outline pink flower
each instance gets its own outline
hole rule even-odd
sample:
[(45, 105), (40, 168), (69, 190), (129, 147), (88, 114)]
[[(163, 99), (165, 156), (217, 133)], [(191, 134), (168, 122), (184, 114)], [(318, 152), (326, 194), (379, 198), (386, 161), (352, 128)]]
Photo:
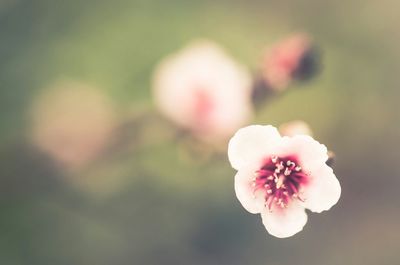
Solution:
[(265, 227), (270, 234), (280, 238), (289, 237), (302, 230), (307, 221), (307, 216), (305, 208), (318, 213), (330, 209), (339, 199), (341, 192), (340, 184), (330, 167), (325, 164), (328, 158), (326, 147), (309, 136), (301, 135), (290, 137), (280, 135), (277, 129), (271, 126), (252, 125), (239, 130), (229, 142), (228, 155), (232, 167), (238, 171), (235, 177), (235, 190), (238, 199), (246, 210), (253, 214), (260, 213)]
[(155, 71), (153, 88), (156, 104), (162, 113), (177, 124), (208, 140), (226, 139), (235, 131), (246, 123), (252, 115), (251, 96), (251, 78), (247, 70), (227, 55), (223, 49), (214, 43), (205, 40), (195, 42), (177, 53), (169, 56), (160, 63)]
[(278, 43), (274, 46), (266, 51), (264, 59), (262, 63), (262, 74), (269, 87), (275, 90), (284, 90), (294, 78), (308, 78), (308, 75), (312, 75), (315, 71), (316, 65), (311, 53), (310, 52), (312, 47), (311, 42), (308, 36), (304, 34), (296, 34)]

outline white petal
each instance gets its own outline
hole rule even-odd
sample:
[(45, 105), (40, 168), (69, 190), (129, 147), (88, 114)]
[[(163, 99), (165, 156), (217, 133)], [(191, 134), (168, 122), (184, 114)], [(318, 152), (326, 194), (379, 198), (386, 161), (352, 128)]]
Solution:
[(307, 222), (307, 215), (304, 208), (298, 203), (292, 202), (288, 208), (282, 209), (276, 209), (271, 212), (269, 210), (265, 210), (261, 215), (263, 223), (269, 233), (275, 237), (284, 238), (292, 236), (302, 230), (304, 226)]
[(248, 167), (247, 168), (239, 170), (235, 176), (235, 189), (236, 195), (238, 199), (244, 208), (251, 213), (255, 214), (263, 211), (264, 209), (265, 195), (265, 191), (260, 191), (254, 194), (253, 180), (254, 174), (256, 169)]
[(298, 158), (300, 165), (305, 171), (309, 171), (324, 165), (328, 158), (328, 152), (326, 146), (313, 139), (312, 137), (305, 135), (297, 135), (292, 137), (282, 137), (281, 145), (279, 147), (276, 152), (276, 155), (281, 156), (294, 155)]
[(281, 138), (278, 130), (274, 127), (269, 125), (265, 126), (259, 125), (252, 125), (243, 128), (237, 131), (235, 135), (231, 139), (228, 148), (228, 154), (229, 160), (233, 168), (239, 169), (247, 165), (256, 163), (260, 163), (265, 156), (269, 154), (273, 146), (277, 144)]
[(338, 202), (341, 194), (341, 187), (339, 182), (332, 170), (329, 166), (323, 165), (317, 170), (311, 172), (311, 177), (310, 182), (307, 187), (304, 193), (305, 201), (304, 206), (310, 210), (314, 212), (321, 212), (329, 209)]

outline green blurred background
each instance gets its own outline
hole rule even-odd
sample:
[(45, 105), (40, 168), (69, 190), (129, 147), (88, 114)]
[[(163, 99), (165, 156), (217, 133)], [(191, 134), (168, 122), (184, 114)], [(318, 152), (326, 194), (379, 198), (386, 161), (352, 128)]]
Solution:
[[(156, 1), (0, 0), (0, 264), (10, 265), (115, 264), (271, 264), (333, 264), (399, 264), (400, 234), (400, 168), (398, 163), (400, 142), (399, 80), (400, 58), (400, 2), (392, 0), (313, 1)], [(336, 153), (337, 159), (334, 169), (342, 185), (342, 196), (335, 208), (321, 214), (310, 214), (308, 223), (302, 232), (289, 239), (277, 239), (267, 234), (259, 217), (246, 212), (234, 196), (232, 170), (224, 154), (209, 154), (185, 147), (185, 140), (172, 141), (174, 127), (153, 114), (138, 124), (128, 125), (121, 133), (124, 142), (117, 144), (97, 161), (83, 169), (70, 171), (58, 166), (31, 143), (30, 114), (34, 99), (57, 80), (66, 79), (92, 84), (110, 98), (121, 118), (155, 112), (150, 89), (153, 69), (162, 57), (180, 48), (193, 38), (204, 37), (220, 43), (239, 61), (256, 70), (263, 48), (296, 31), (307, 31), (321, 47), (323, 55), (323, 71), (312, 82), (295, 87), (281, 98), (262, 108), (253, 123), (276, 125), (294, 119), (303, 119), (312, 126), (316, 138)]]

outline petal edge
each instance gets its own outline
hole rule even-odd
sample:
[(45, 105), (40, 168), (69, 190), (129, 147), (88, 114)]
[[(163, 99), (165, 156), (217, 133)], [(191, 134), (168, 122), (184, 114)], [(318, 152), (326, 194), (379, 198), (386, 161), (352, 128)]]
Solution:
[(280, 139), (281, 137), (277, 129), (270, 125), (262, 126), (264, 125), (252, 125), (239, 129), (235, 134), (230, 140), (228, 146), (228, 157), (232, 167), (238, 170), (243, 167), (247, 165), (254, 165), (254, 163), (259, 163), (268, 152), (274, 144), (274, 142)]
[(292, 203), (289, 208), (276, 210), (271, 212), (267, 210), (261, 214), (263, 224), (269, 233), (274, 236), (280, 238), (285, 238), (290, 237), (301, 231), (307, 222), (308, 218), (304, 208), (300, 204), (296, 203)]
[(310, 185), (305, 191), (304, 195), (306, 200), (304, 203), (305, 207), (313, 212), (321, 213), (320, 212), (328, 210), (337, 203), (341, 195), (341, 187), (339, 182), (332, 170), (329, 166), (325, 165), (311, 174), (315, 176), (311, 180)]

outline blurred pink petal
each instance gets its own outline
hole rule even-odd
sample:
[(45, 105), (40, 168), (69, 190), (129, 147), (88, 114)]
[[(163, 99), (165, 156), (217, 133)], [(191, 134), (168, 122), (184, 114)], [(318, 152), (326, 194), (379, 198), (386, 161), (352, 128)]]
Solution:
[(268, 85), (271, 89), (278, 90), (284, 90), (292, 80), (301, 63), (301, 61), (311, 47), (311, 43), (309, 37), (304, 34), (297, 34), (291, 36), (288, 38), (281, 41), (266, 51), (262, 65), (262, 74)]
[(32, 119), (33, 141), (38, 147), (51, 156), (57, 161), (68, 168), (79, 168), (91, 161), (100, 153), (109, 142), (116, 124), (115, 119), (114, 111), (108, 99), (98, 90), (85, 84), (69, 82), (64, 82), (56, 85), (50, 89), (45, 91), (34, 103), (32, 110)]
[(296, 120), (292, 121), (282, 124), (279, 128), (280, 133), (284, 136), (306, 135), (312, 136), (312, 131), (308, 124), (306, 122), (299, 120)]
[(247, 70), (227, 55), (223, 49), (213, 42), (203, 40), (194, 42), (182, 50), (169, 56), (160, 62), (154, 74), (153, 90), (156, 104), (163, 114), (178, 125), (190, 130), (201, 138), (213, 141), (227, 138), (236, 130), (248, 122), (252, 115), (251, 96), (251, 78)]

